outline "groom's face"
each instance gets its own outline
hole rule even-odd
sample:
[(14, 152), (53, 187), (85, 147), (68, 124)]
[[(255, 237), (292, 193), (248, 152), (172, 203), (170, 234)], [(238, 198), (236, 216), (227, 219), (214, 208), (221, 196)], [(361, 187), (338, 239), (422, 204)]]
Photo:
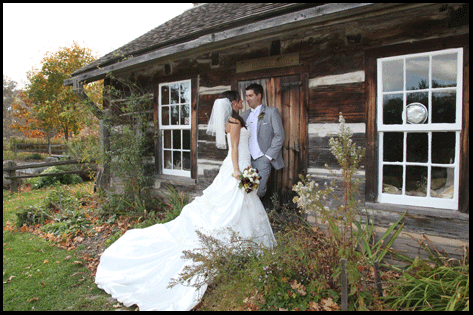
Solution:
[(246, 100), (249, 106), (254, 109), (255, 108), (261, 104), (261, 100), (262, 96), (261, 94), (255, 94), (254, 90), (251, 89), (246, 91)]

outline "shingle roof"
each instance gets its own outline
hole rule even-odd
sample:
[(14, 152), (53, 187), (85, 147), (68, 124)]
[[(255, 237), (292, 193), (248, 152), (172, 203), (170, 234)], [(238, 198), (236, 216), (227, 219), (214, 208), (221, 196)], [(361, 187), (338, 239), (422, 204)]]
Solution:
[(227, 29), (238, 26), (306, 8), (316, 6), (322, 4), (308, 3), (208, 3), (199, 5), (188, 10), (176, 17), (153, 29), (143, 35), (74, 72), (73, 76), (93, 70), (98, 66), (103, 67), (118, 62), (121, 56), (127, 56), (131, 55), (135, 57), (163, 47), (170, 46), (177, 43), (185, 42), (206, 34)]

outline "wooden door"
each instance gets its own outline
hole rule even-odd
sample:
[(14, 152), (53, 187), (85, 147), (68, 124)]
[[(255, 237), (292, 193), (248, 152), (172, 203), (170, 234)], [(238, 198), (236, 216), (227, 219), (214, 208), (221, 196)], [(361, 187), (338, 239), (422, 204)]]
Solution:
[(268, 184), (268, 189), (266, 195), (272, 196), (275, 191), (280, 197), (291, 193), (292, 187), (299, 179), (299, 174), (306, 174), (306, 150), (307, 128), (305, 105), (302, 88), (303, 86), (300, 73), (295, 75), (271, 77), (256, 80), (238, 81), (238, 89), (244, 101), (245, 109), (248, 107), (245, 100), (245, 87), (252, 83), (258, 83), (262, 85), (265, 93), (263, 100), (263, 105), (278, 108), (282, 120), (285, 133), (285, 140), (281, 152), (286, 166), (278, 171), (273, 169)]

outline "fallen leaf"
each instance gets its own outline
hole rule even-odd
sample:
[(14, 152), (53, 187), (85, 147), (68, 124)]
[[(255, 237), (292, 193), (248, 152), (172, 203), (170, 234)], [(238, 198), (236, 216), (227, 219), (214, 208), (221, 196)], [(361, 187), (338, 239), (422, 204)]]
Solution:
[(30, 266), (29, 266), (24, 269), (29, 269), (33, 266), (32, 265), (31, 263)]
[(45, 287), (45, 286), (44, 282), (39, 283), (44, 287)]
[(34, 298), (30, 299), (27, 299), (27, 302), (30, 302), (39, 300), (39, 298)]
[(43, 261), (43, 264), (49, 263), (49, 259), (48, 261), (47, 259)]
[(72, 263), (77, 264), (84, 264), (80, 261), (75, 261)]
[(9, 277), (6, 282), (2, 282), (5, 284), (11, 282), (12, 279), (16, 277), (17, 276), (13, 276), (13, 275)]
[(63, 260), (67, 260), (71, 258), (73, 256), (65, 256), (67, 257)]

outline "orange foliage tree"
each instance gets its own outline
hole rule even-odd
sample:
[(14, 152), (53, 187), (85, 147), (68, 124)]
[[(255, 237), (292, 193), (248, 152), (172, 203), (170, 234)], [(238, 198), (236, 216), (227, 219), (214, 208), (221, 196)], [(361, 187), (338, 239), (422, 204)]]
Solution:
[[(67, 141), (70, 134), (78, 134), (82, 128), (98, 123), (88, 108), (74, 93), (72, 87), (63, 85), (63, 81), (71, 76), (73, 72), (95, 60), (91, 49), (79, 46), (75, 41), (70, 47), (62, 47), (55, 53), (47, 53), (41, 62), (41, 70), (33, 69), (27, 73), (28, 82), (24, 93), (20, 97), (21, 101), (13, 106), (13, 114), (18, 118), (22, 118), (24, 122), (23, 126), (16, 124), (11, 127), (22, 131), (26, 136), (47, 136), (48, 140), (53, 136), (59, 136), (64, 135)], [(89, 85), (85, 88), (91, 94), (91, 98), (100, 108), (102, 104), (101, 98), (103, 87), (103, 80)]]

